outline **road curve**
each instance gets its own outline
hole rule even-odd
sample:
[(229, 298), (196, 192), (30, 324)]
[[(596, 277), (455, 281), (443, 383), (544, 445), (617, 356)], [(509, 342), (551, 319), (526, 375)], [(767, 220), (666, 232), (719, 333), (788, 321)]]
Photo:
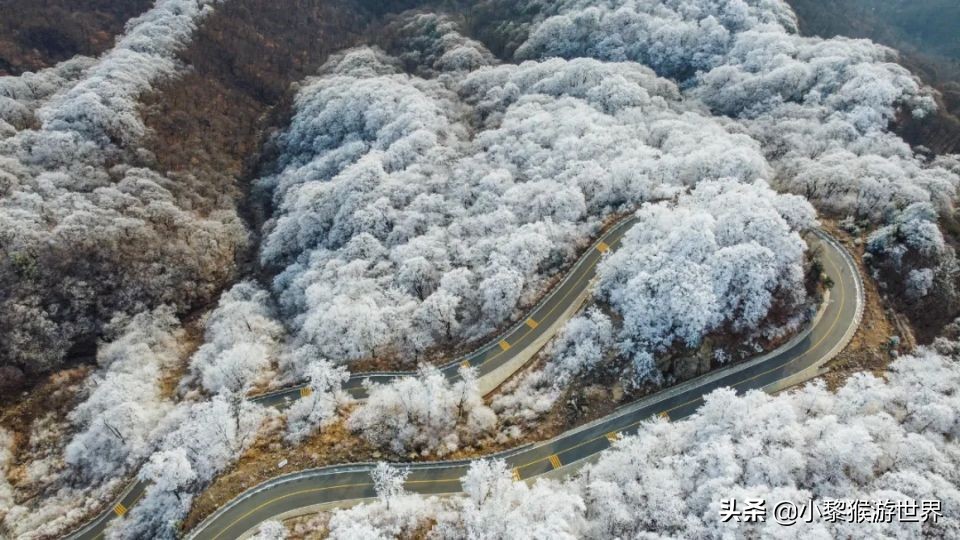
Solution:
[[(833, 239), (820, 231), (812, 241), (820, 244), (825, 271), (836, 284), (814, 322), (791, 341), (772, 352), (746, 362), (707, 374), (616, 410), (608, 416), (544, 442), (527, 445), (489, 456), (505, 459), (517, 479), (530, 479), (549, 473), (561, 473), (608, 448), (615, 433), (633, 433), (641, 422), (656, 414), (676, 419), (693, 414), (706, 394), (720, 387), (732, 387), (738, 390), (763, 389), (774, 391), (816, 376), (820, 367), (846, 346), (858, 326), (863, 308), (863, 285), (851, 256)], [(326, 467), (279, 476), (247, 491), (220, 508), (189, 533), (188, 538), (225, 540), (241, 537), (263, 521), (310, 507), (331, 503), (343, 503), (375, 496), (369, 473), (372, 463)], [(518, 324), (488, 344), (442, 368), (445, 374), (454, 378), (461, 362), (468, 361), (480, 371), (481, 377), (503, 377), (504, 367), (516, 365), (517, 356), (524, 356), (550, 336), (581, 303), (603, 253), (616, 247), (625, 232), (635, 221), (631, 218), (612, 228), (585, 253), (560, 284)], [(460, 479), (467, 471), (469, 460), (413, 464), (406, 484), (409, 491), (425, 494), (453, 494), (461, 491)], [(136, 503), (146, 486), (136, 481), (124, 492), (111, 512), (103, 514), (70, 537), (80, 539), (100, 539), (109, 520)], [(266, 405), (282, 407), (300, 395), (299, 387), (253, 398)], [(388, 380), (404, 374), (389, 373), (353, 377), (349, 386), (358, 397), (362, 397), (361, 379)]]
[[(468, 353), (441, 366), (441, 372), (450, 379), (459, 379), (458, 369), (464, 364), (477, 368), (480, 388), (485, 394), (498, 386), (531, 358), (577, 310), (587, 296), (595, 274), (596, 266), (607, 251), (615, 250), (626, 232), (637, 220), (631, 216), (619, 221), (605, 231), (568, 270), (561, 281), (535, 306), (522, 318), (506, 330)], [(128, 512), (144, 494), (147, 484), (135, 479), (121, 493), (108, 510), (96, 517), (68, 536), (72, 540), (98, 540), (102, 538), (109, 521)], [(399, 371), (357, 374), (350, 377), (343, 387), (355, 398), (362, 399), (367, 396), (363, 384), (366, 379), (381, 384), (402, 376), (417, 376), (416, 372)], [(301, 396), (304, 384), (249, 398), (262, 405), (283, 409)]]
[[(852, 258), (836, 241), (821, 233), (817, 240), (821, 245), (825, 271), (835, 283), (828, 301), (821, 310), (814, 324), (781, 348), (753, 360), (697, 378), (620, 409), (606, 417), (542, 443), (528, 445), (491, 456), (505, 459), (517, 479), (529, 479), (572, 466), (608, 448), (615, 434), (635, 432), (639, 424), (654, 415), (664, 415), (674, 420), (692, 414), (702, 402), (703, 396), (719, 387), (732, 387), (740, 391), (752, 389), (778, 389), (777, 384), (805, 372), (815, 377), (818, 368), (842, 350), (852, 337), (860, 321), (863, 303), (863, 286)], [(369, 473), (372, 463), (322, 468), (290, 474), (266, 482), (242, 494), (210, 516), (187, 536), (191, 539), (216, 540), (239, 538), (265, 520), (312, 506), (369, 498), (375, 495)], [(460, 480), (469, 466), (469, 460), (410, 465), (411, 472), (406, 484), (408, 490), (424, 494), (450, 494), (462, 491)]]
[[(604, 232), (575, 263), (567, 272), (561, 281), (531, 310), (505, 331), (464, 355), (440, 366), (441, 372), (450, 380), (458, 379), (460, 366), (471, 366), (477, 369), (479, 382), (485, 394), (505, 381), (516, 369), (504, 369), (525, 364), (562, 325), (582, 303), (589, 291), (598, 264), (606, 252), (616, 250), (625, 233), (636, 223), (636, 218), (631, 216), (618, 222)], [(362, 383), (368, 380), (378, 383), (385, 383), (400, 377), (419, 375), (414, 371), (398, 371), (355, 374), (343, 386), (354, 398), (363, 399), (367, 395)], [(301, 385), (251, 398), (257, 403), (282, 408), (300, 396)]]

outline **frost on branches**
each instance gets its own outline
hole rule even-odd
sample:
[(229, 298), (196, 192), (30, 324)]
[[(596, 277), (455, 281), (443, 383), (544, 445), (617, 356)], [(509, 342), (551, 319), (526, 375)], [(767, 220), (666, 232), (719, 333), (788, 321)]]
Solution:
[(122, 476), (147, 456), (150, 450), (150, 437), (157, 424), (172, 408), (170, 397), (162, 395), (161, 380), (164, 373), (176, 365), (184, 351), (183, 346), (184, 334), (170, 308), (140, 314), (128, 322), (119, 338), (99, 350), (98, 361), (102, 369), (87, 380), (88, 396), (69, 415), (69, 419), (78, 432), (64, 449), (64, 459), (79, 478), (88, 481), (100, 481), (113, 476)]
[(611, 2), (570, 0), (546, 4), (543, 16), (531, 25), (528, 38), (515, 53), (521, 59), (590, 57), (613, 62), (632, 61), (651, 67), (657, 74), (681, 82), (687, 96), (702, 102), (715, 113), (733, 117), (759, 142), (785, 188), (808, 197), (822, 209), (842, 215), (851, 214), (875, 219), (912, 202), (930, 202), (942, 212), (951, 209), (959, 176), (936, 163), (928, 165), (915, 155), (907, 144), (887, 129), (899, 112), (922, 117), (935, 107), (932, 97), (907, 70), (896, 64), (896, 52), (865, 40), (838, 38), (825, 39), (798, 36), (795, 16), (786, 1), (700, 0), (618, 0)]
[(868, 238), (867, 252), (864, 258), (881, 286), (898, 297), (912, 316), (922, 322), (924, 316), (942, 316), (954, 313), (960, 308), (960, 294), (957, 287), (957, 277), (960, 272), (954, 249), (945, 239), (938, 225), (939, 215), (929, 203), (914, 203), (891, 218), (890, 222), (874, 231)]
[(395, 60), (373, 49), (356, 49), (331, 60), (318, 78), (309, 80), (298, 95), (292, 126), (276, 140), (279, 152), (275, 174), (262, 179), (261, 186), (272, 193), (276, 212), (264, 231), (261, 260), (279, 273), (272, 284), (282, 311), (296, 331), (296, 344), (313, 344), (325, 358), (341, 363), (392, 352), (414, 359), (432, 346), (477, 338), (508, 321), (520, 307), (531, 303), (562, 264), (571, 262), (611, 212), (634, 208), (643, 201), (668, 197), (704, 179), (731, 177), (747, 182), (770, 174), (756, 142), (685, 106), (675, 85), (634, 64), (605, 64), (592, 60), (559, 60), (479, 69), (461, 77), (425, 79), (400, 73)]
[(156, 450), (139, 473), (140, 478), (151, 482), (143, 497), (124, 518), (112, 521), (105, 536), (110, 540), (132, 540), (142, 538), (171, 539), (179, 537), (178, 523), (186, 516), (193, 498), (197, 494), (230, 465), (253, 443), (265, 419), (276, 413), (247, 401), (234, 399), (229, 394), (218, 394), (208, 401), (183, 402), (163, 419), (157, 429), (159, 434)]
[(800, 235), (817, 224), (812, 206), (799, 196), (778, 194), (763, 183), (747, 184), (726, 179), (702, 182), (672, 203), (646, 204), (637, 214), (638, 224), (626, 233), (618, 250), (598, 264), (597, 300), (608, 305), (613, 318), (595, 306), (570, 320), (544, 352), (546, 362), (542, 369), (524, 373), (493, 398), (492, 407), (509, 426), (502, 436), (515, 437), (523, 425), (539, 420), (574, 379), (612, 375), (630, 390), (648, 383), (661, 384), (668, 374), (661, 372), (656, 360), (669, 348), (695, 349), (705, 337), (724, 331), (742, 337), (743, 344), (764, 333), (784, 334), (802, 321), (806, 297), (804, 281), (807, 245)]
[[(335, 57), (300, 88), (290, 128), (275, 139), (277, 159), (260, 185), (273, 200), (273, 217), (265, 226), (261, 260), (277, 274), (272, 287), (300, 345), (311, 344), (335, 364), (389, 353), (415, 360), (430, 347), (478, 338), (508, 321), (541, 292), (548, 278), (576, 255), (606, 215), (677, 195), (703, 181), (733, 178), (745, 184), (760, 180), (806, 197), (829, 214), (883, 224), (912, 203), (930, 204), (937, 212), (950, 212), (960, 179), (946, 161), (925, 162), (887, 128), (899, 113), (923, 115), (934, 107), (932, 98), (907, 71), (893, 63), (894, 52), (863, 40), (801, 38), (791, 9), (783, 1), (697, 0), (595, 2), (572, 0), (552, 3), (526, 2), (539, 15), (527, 25), (528, 37), (515, 53), (521, 64), (501, 64), (478, 42), (461, 35), (452, 19), (422, 13), (398, 18), (390, 27), (385, 51), (362, 47)], [(754, 295), (755, 305), (726, 306), (743, 312), (729, 323), (751, 326), (766, 302)], [(930, 281), (928, 273), (908, 277), (915, 295)], [(714, 312), (680, 332), (719, 323)], [(666, 340), (652, 329), (642, 339)]]
[(520, 437), (524, 431), (537, 425), (552, 408), (564, 391), (577, 385), (572, 384), (579, 378), (596, 376), (601, 370), (608, 368), (615, 370), (618, 377), (631, 380), (632, 375), (621, 363), (615, 349), (614, 326), (609, 316), (593, 305), (582, 313), (569, 320), (544, 350), (543, 355), (546, 361), (542, 367), (534, 365), (506, 382), (503, 386), (491, 399), (491, 408), (497, 413), (500, 424), (497, 430), (497, 439), (502, 442)]
[[(570, 0), (546, 3), (531, 1), (526, 5), (544, 8), (527, 29), (528, 37), (516, 50), (517, 59), (574, 58), (590, 57), (612, 62), (635, 61), (678, 83), (687, 99), (700, 102), (715, 114), (728, 116), (757, 142), (776, 174), (765, 178), (779, 189), (803, 195), (829, 216), (859, 220), (870, 228), (910, 221), (913, 217), (898, 214), (922, 204), (938, 215), (951, 216), (960, 183), (960, 168), (955, 157), (927, 158), (917, 154), (889, 128), (905, 116), (924, 117), (936, 107), (932, 96), (909, 71), (898, 65), (896, 52), (870, 42), (839, 37), (828, 39), (798, 36), (796, 18), (785, 1), (621, 0), (610, 2)], [(880, 248), (873, 261), (880, 277), (918, 326), (938, 329), (960, 311), (956, 280), (960, 277), (952, 247), (937, 255), (926, 254), (918, 266), (898, 264), (896, 252)]]
[[(276, 411), (255, 405), (245, 399), (245, 392), (262, 368), (262, 357), (229, 353), (236, 348), (245, 351), (274, 348), (280, 325), (270, 319), (264, 293), (249, 283), (241, 283), (222, 297), (221, 304), (205, 319), (205, 344), (192, 356), (190, 372), (182, 383), (179, 404), (163, 387), (164, 379), (174, 373), (186, 351), (186, 334), (168, 307), (113, 322), (117, 338), (98, 349), (99, 370), (86, 381), (83, 400), (67, 417), (76, 432), (63, 448), (54, 446), (55, 455), (30, 463), (31, 475), (46, 477), (29, 481), (46, 490), (37, 505), (12, 506), (0, 530), (19, 537), (60, 536), (100, 509), (140, 466), (139, 477), (152, 483), (144, 496), (125, 518), (114, 521), (108, 533), (108, 538), (174, 538), (179, 532), (175, 524), (188, 513), (192, 499), (251, 446), (265, 421), (278, 415)], [(199, 382), (205, 393), (192, 389)], [(31, 439), (42, 437), (42, 433), (31, 433)], [(50, 429), (41, 424), (33, 430)]]
[(800, 197), (777, 194), (762, 183), (750, 185), (726, 181), (702, 182), (690, 194), (680, 196), (675, 204), (662, 203), (645, 205), (637, 214), (639, 225), (628, 231), (619, 250), (599, 264), (599, 295), (608, 301), (622, 318), (618, 347), (626, 355), (661, 352), (677, 344), (695, 348), (706, 334), (723, 329), (746, 335), (758, 329), (773, 307), (778, 306), (789, 312), (804, 301), (804, 257), (806, 245), (800, 234), (816, 224), (812, 207)]
[(388, 537), (414, 530), (446, 538), (635, 538), (651, 530), (671, 538), (744, 538), (784, 534), (785, 529), (773, 521), (755, 524), (720, 523), (720, 499), (753, 497), (802, 503), (814, 498), (915, 500), (941, 499), (944, 516), (935, 524), (906, 523), (891, 524), (801, 523), (791, 529), (805, 538), (956, 538), (960, 533), (956, 510), (960, 507), (960, 419), (960, 344), (941, 340), (933, 347), (895, 361), (886, 381), (867, 374), (854, 375), (837, 393), (829, 393), (821, 382), (776, 397), (755, 391), (739, 397), (729, 388), (713, 392), (695, 415), (677, 422), (650, 421), (642, 425), (637, 435), (625, 437), (595, 463), (562, 483), (540, 480), (531, 485), (513, 481), (504, 463), (476, 461), (463, 481), (466, 496), (447, 500), (401, 495), (389, 506), (382, 501), (339, 511), (330, 519), (332, 539), (354, 538), (350, 531), (363, 531), (370, 537)]
[(204, 324), (204, 343), (193, 356), (190, 366), (191, 377), (185, 383), (195, 379), (204, 390), (210, 393), (226, 392), (244, 394), (256, 386), (268, 384), (274, 374), (271, 370), (279, 355), (280, 344), (285, 330), (276, 320), (269, 294), (253, 282), (247, 281), (238, 284), (222, 295), (217, 306), (208, 316)]
[[(255, 441), (266, 420), (280, 415), (274, 410), (265, 408), (246, 399), (247, 392), (270, 375), (270, 370), (277, 356), (283, 329), (274, 319), (268, 295), (252, 282), (241, 282), (223, 295), (217, 307), (204, 321), (204, 343), (191, 358), (189, 372), (179, 387), (186, 398), (164, 416), (155, 428), (148, 464), (139, 471), (139, 477), (150, 482), (145, 495), (126, 516), (111, 523), (106, 536), (111, 540), (146, 538), (172, 539), (180, 534), (177, 524), (187, 515), (194, 496), (207, 487), (214, 478), (234, 463)], [(192, 390), (197, 385), (203, 392)]]
[(16, 499), (20, 504), (7, 506), (7, 517), (0, 522), (0, 532), (19, 538), (52, 537), (61, 535), (102, 506), (153, 452), (159, 424), (174, 408), (172, 397), (163, 389), (163, 379), (179, 366), (186, 353), (185, 333), (170, 308), (163, 307), (128, 318), (118, 317), (105, 329), (112, 338), (98, 349), (98, 367), (81, 386), (76, 407), (62, 420), (51, 414), (34, 421), (21, 449), (23, 473), (16, 483)]
[(232, 274), (235, 253), (246, 241), (245, 231), (231, 200), (204, 200), (204, 187), (189, 177), (169, 178), (148, 168), (155, 160), (140, 145), (147, 131), (138, 110), (141, 97), (178, 72), (177, 53), (188, 41), (214, 2), (206, 0), (159, 0), (150, 11), (130, 21), (114, 48), (95, 61), (78, 57), (37, 74), (0, 78), (0, 281), (0, 363), (35, 374), (57, 367), (74, 344), (94, 342), (117, 312), (132, 314), (167, 304), (181, 311), (210, 301)]
[(434, 454), (440, 456), (472, 443), (480, 437), (489, 434), (496, 424), (496, 416), (491, 409), (485, 406), (477, 385), (476, 372), (474, 368), (462, 368), (457, 381), (450, 381), (435, 367), (425, 365), (420, 368), (417, 377), (406, 377), (388, 384), (367, 383), (369, 396), (348, 418), (348, 427), (357, 432), (372, 443), (400, 454), (415, 452), (425, 455)]
[(342, 388), (342, 384), (350, 377), (344, 366), (336, 366), (324, 359), (316, 357), (308, 363), (304, 373), (310, 394), (295, 401), (286, 411), (287, 427), (287, 440), (296, 444), (311, 435), (318, 429), (322, 429), (336, 420), (338, 412), (353, 401)]
[[(416, 536), (425, 532), (440, 538), (573, 538), (568, 531), (582, 523), (583, 503), (578, 496), (551, 482), (541, 482), (531, 487), (521, 482), (514, 482), (504, 463), (497, 461), (477, 461), (462, 480), (466, 496), (462, 499), (442, 500), (434, 497), (424, 498), (401, 489), (392, 489), (377, 483), (378, 501), (334, 513), (329, 522), (330, 537), (336, 539), (385, 538), (400, 538)], [(388, 473), (395, 477), (402, 472), (380, 463), (374, 476)]]

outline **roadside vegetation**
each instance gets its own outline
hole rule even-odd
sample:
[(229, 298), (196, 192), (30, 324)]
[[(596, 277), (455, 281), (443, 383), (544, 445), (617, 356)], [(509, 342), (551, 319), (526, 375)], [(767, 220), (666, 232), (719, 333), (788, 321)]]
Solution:
[[(860, 373), (832, 393), (820, 382), (775, 398), (755, 390), (739, 397), (729, 388), (713, 392), (695, 415), (677, 423), (654, 419), (642, 425), (637, 435), (623, 438), (593, 463), (565, 481), (539, 480), (530, 485), (513, 481), (504, 462), (478, 460), (463, 479), (464, 497), (426, 498), (378, 483), (378, 501), (291, 522), (288, 527), (264, 526), (262, 538), (316, 538), (318, 533), (330, 538), (488, 538), (492, 537), (593, 538), (632, 537), (654, 530), (670, 536), (713, 538), (781, 534), (783, 527), (772, 520), (755, 523), (723, 523), (716, 517), (720, 499), (758, 497), (769, 501), (790, 501), (798, 505), (824, 499), (942, 500), (944, 509), (960, 504), (957, 473), (958, 401), (958, 343), (944, 340), (894, 362), (885, 380)], [(905, 537), (953, 538), (960, 533), (960, 521), (945, 513), (936, 523), (863, 523), (852, 526), (841, 521), (802, 523), (804, 537), (898, 538)]]
[[(934, 117), (939, 98), (896, 61), (896, 52), (868, 41), (801, 36), (794, 12), (782, 1), (649, 0), (450, 3), (392, 15), (351, 1), (289, 10), (258, 0), (158, 0), (95, 57), (31, 59), (59, 64), (0, 80), (0, 372), (5, 395), (68, 381), (48, 415), (35, 408), (0, 427), (0, 534), (26, 538), (58, 537), (100, 509), (134, 475), (150, 484), (143, 499), (107, 529), (107, 539), (172, 538), (250, 481), (274, 474), (279, 455), (294, 453), (296, 468), (343, 459), (405, 460), (473, 456), (541, 436), (602, 413), (610, 406), (777, 346), (809, 321), (827, 284), (803, 235), (824, 221), (863, 243), (863, 267), (877, 285), (870, 309), (901, 308), (925, 345), (952, 329), (960, 308), (952, 224), (960, 172), (959, 158), (909, 146), (895, 128)], [(444, 503), (403, 494), (402, 469), (380, 468), (380, 502), (334, 514), (324, 526), (332, 536), (512, 536), (536, 523), (544, 537), (625, 536), (653, 527), (647, 505), (663, 511), (662, 532), (679, 536), (721, 536), (707, 517), (717, 489), (769, 489), (788, 498), (897, 492), (915, 498), (935, 493), (957, 505), (955, 469), (956, 344), (940, 340), (896, 362), (887, 381), (855, 375), (833, 395), (817, 384), (779, 398), (719, 391), (689, 422), (648, 424), (583, 475), (562, 483), (514, 484), (499, 463), (479, 462), (467, 477), (468, 497)], [(534, 363), (491, 397), (482, 396), (470, 369), (451, 382), (426, 362), (511, 324), (540, 298), (614, 215), (634, 214), (640, 222), (602, 263), (589, 307), (571, 320)], [(398, 364), (419, 374), (369, 389), (370, 399), (354, 403), (341, 388), (351, 371)], [(306, 381), (309, 393), (283, 412), (250, 403), (250, 393)], [(937, 529), (947, 538), (957, 532), (954, 519)], [(905, 348), (890, 342), (884, 362)], [(264, 535), (284, 534), (272, 523)]]

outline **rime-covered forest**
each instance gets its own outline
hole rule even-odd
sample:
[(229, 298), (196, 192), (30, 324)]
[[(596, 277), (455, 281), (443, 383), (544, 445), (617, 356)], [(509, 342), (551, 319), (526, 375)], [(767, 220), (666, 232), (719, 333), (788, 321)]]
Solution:
[[(674, 423), (650, 421), (576, 475), (561, 481), (514, 482), (502, 461), (478, 459), (463, 480), (465, 497), (427, 499), (404, 491), (404, 466), (382, 462), (373, 474), (378, 500), (295, 524), (263, 524), (259, 539), (298, 537), (307, 529), (336, 538), (753, 538), (784, 533), (775, 524), (733, 529), (715, 519), (719, 499), (741, 493), (802, 501), (813, 497), (942, 499), (945, 517), (928, 529), (820, 524), (802, 537), (954, 538), (960, 535), (960, 400), (960, 272), (955, 251), (960, 231), (955, 215), (960, 177), (954, 95), (947, 70), (931, 76), (913, 43), (903, 51), (849, 36), (783, 0), (336, 1), (197, 0), (34, 2), (6, 0), (11, 14), (0, 25), (0, 538), (59, 538), (95, 516), (133, 478), (148, 483), (143, 498), (105, 531), (108, 539), (179, 538), (204, 511), (195, 502), (238, 494), (217, 480), (251, 466), (308, 446), (317, 464), (349, 447), (354, 461), (402, 461), (473, 457), (550, 435), (596, 418), (598, 401), (622, 404), (784, 344), (810, 323), (831, 287), (810, 232), (825, 229), (851, 250), (867, 287), (865, 319), (856, 338), (824, 378), (778, 396), (717, 390), (694, 417)], [(638, 222), (601, 262), (585, 307), (570, 318), (528, 366), (488, 396), (470, 367), (447, 379), (437, 366), (523, 319), (609, 225), (630, 215)], [(366, 383), (367, 399), (355, 400), (344, 388), (350, 375), (377, 370), (411, 371), (390, 383)], [(294, 384), (306, 384), (304, 396), (282, 412), (246, 398)], [(871, 36), (899, 46), (909, 28)], [(938, 57), (957, 53), (944, 43)]]

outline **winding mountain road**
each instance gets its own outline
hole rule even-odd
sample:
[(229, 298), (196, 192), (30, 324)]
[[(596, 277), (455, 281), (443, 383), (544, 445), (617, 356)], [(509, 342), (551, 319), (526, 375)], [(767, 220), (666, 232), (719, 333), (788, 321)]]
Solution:
[[(811, 243), (819, 244), (826, 273), (835, 284), (815, 319), (804, 331), (776, 350), (756, 358), (682, 383), (619, 409), (605, 417), (544, 442), (527, 445), (489, 456), (505, 459), (519, 481), (549, 474), (564, 474), (609, 448), (619, 434), (635, 432), (639, 423), (656, 415), (676, 420), (694, 413), (707, 393), (721, 387), (732, 387), (740, 391), (755, 389), (777, 391), (817, 376), (823, 366), (848, 344), (860, 322), (863, 306), (863, 285), (853, 260), (841, 245), (819, 230), (811, 236)], [(368, 463), (326, 467), (279, 476), (247, 491), (217, 510), (186, 536), (191, 539), (227, 540), (243, 537), (265, 520), (294, 515), (336, 503), (347, 503), (375, 496), (369, 473), (374, 464)], [(465, 363), (478, 368), (481, 388), (486, 394), (523, 366), (578, 309), (588, 295), (597, 264), (606, 252), (616, 248), (625, 233), (636, 221), (631, 217), (611, 228), (578, 260), (561, 282), (522, 320), (489, 343), (442, 368), (447, 377), (456, 378), (459, 367)], [(469, 460), (411, 464), (406, 486), (409, 491), (425, 494), (451, 494), (461, 492), (460, 478), (467, 472)], [(141, 497), (147, 485), (137, 480), (124, 491), (114, 506), (69, 537), (85, 540), (102, 538), (109, 520), (126, 513)], [(307, 390), (297, 387), (251, 398), (265, 405), (283, 408)], [(353, 396), (364, 397), (363, 379), (383, 382), (409, 373), (400, 372), (357, 375), (346, 384)]]

